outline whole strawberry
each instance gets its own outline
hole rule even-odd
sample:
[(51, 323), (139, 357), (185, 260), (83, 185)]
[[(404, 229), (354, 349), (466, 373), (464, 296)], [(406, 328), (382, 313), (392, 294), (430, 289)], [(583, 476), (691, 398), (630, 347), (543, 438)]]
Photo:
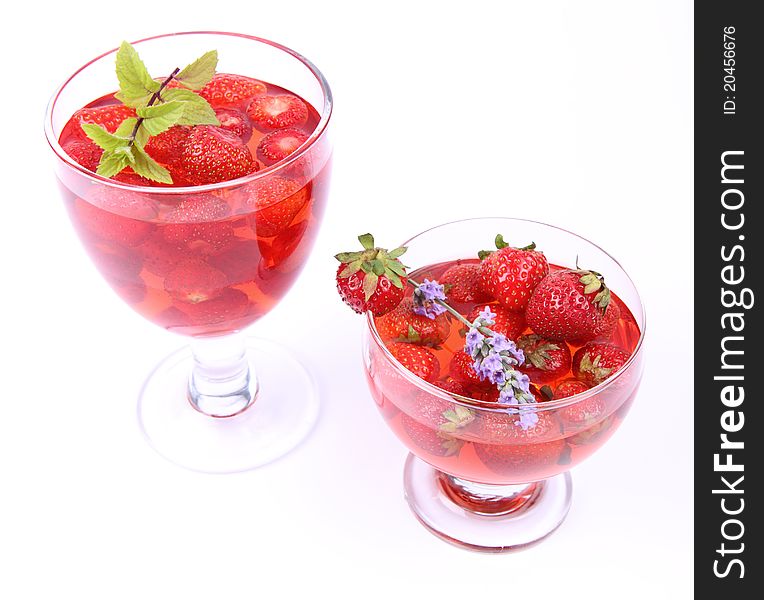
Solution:
[(503, 236), (498, 234), (495, 241), (497, 251), (481, 251), (480, 280), (483, 291), (508, 309), (514, 311), (525, 311), (532, 293), (538, 284), (549, 273), (549, 265), (543, 253), (535, 250), (535, 243), (520, 249), (511, 247), (503, 240)]
[(259, 167), (257, 161), (253, 158), (249, 149), (239, 137), (221, 128), (205, 125), (200, 125), (193, 128), (182, 149), (179, 169), (184, 179), (195, 185), (203, 185), (236, 179), (257, 171)]
[(602, 275), (594, 271), (564, 269), (550, 273), (538, 285), (533, 292), (526, 310), (526, 321), (534, 332), (550, 340), (575, 342), (580, 343), (609, 337), (613, 332), (620, 316), (620, 311), (617, 304), (611, 300), (611, 295)]
[(434, 353), (429, 349), (425, 347), (407, 343), (396, 342), (386, 345), (389, 351), (401, 365), (418, 377), (424, 380), (432, 383), (438, 378), (440, 371), (439, 363)]
[(393, 341), (401, 341), (430, 346), (437, 346), (443, 343), (448, 336), (450, 329), (450, 322), (448, 317), (445, 313), (438, 315), (433, 319), (414, 312), (414, 303), (411, 297), (403, 299), (399, 305), (389, 312), (377, 318), (375, 322), (378, 332), (384, 342)]
[(612, 344), (606, 343), (597, 343), (593, 342), (579, 348), (573, 356), (572, 366), (574, 377), (592, 387), (601, 383), (615, 374), (629, 359), (630, 353)]
[[(402, 423), (405, 432), (413, 444), (431, 454), (442, 456), (450, 456), (458, 453), (464, 442), (452, 435), (473, 422), (474, 414), (470, 409), (427, 394), (420, 397), (417, 402), (412, 405), (410, 414), (403, 414)], [(444, 389), (451, 386), (435, 381), (435, 385)]]
[(482, 310), (486, 308), (490, 309), (494, 316), (491, 319), (495, 322), (489, 328), (496, 333), (502, 334), (511, 340), (517, 340), (522, 333), (526, 326), (525, 318), (523, 313), (510, 311), (501, 305), (490, 304), (492, 305), (480, 305), (474, 308), (468, 317), (469, 322), (474, 322)]
[(452, 266), (447, 269), (440, 280), (447, 290), (446, 294), (449, 302), (461, 303), (465, 304), (474, 303), (490, 302), (492, 298), (484, 292), (480, 283), (480, 264), (474, 263), (461, 263)]
[(539, 384), (550, 382), (567, 374), (571, 367), (571, 352), (566, 343), (550, 341), (536, 334), (527, 334), (517, 339), (517, 346), (523, 351), (525, 358), (524, 364), (517, 368), (529, 376), (532, 382)]
[(339, 253), (335, 257), (341, 263), (336, 275), (337, 289), (344, 302), (358, 313), (370, 312), (377, 317), (385, 314), (398, 306), (403, 298), (405, 287), (406, 268), (398, 259), (407, 249), (403, 247), (397, 248), (389, 252), (384, 249), (375, 247), (373, 235), (367, 233), (358, 237), (364, 249), (363, 251)]

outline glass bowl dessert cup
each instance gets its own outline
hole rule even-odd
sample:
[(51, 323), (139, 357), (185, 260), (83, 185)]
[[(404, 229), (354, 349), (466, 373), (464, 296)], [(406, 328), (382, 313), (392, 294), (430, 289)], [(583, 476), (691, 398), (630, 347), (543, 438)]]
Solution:
[[(632, 350), (629, 358), (619, 370), (599, 384), (568, 397), (521, 405), (536, 421), (531, 427), (522, 426), (516, 411), (496, 402), (454, 393), (418, 377), (399, 362), (382, 339), (374, 316), (368, 313), (363, 346), (364, 365), (371, 394), (386, 423), (410, 451), (404, 470), (405, 498), (417, 518), (428, 530), (446, 541), (465, 548), (487, 552), (506, 552), (522, 549), (543, 540), (561, 525), (570, 508), (572, 488), (569, 470), (602, 446), (622, 423), (637, 393), (643, 368), (644, 311), (636, 287), (616, 260), (591, 242), (562, 229), (535, 222), (505, 218), (480, 218), (450, 223), (425, 231), (401, 245), (408, 247), (404, 262), (416, 270), (408, 276), (421, 283), (424, 278), (439, 279), (445, 265), (475, 257), (477, 249), (484, 248), (497, 232), (502, 232), (512, 246), (534, 242), (552, 265), (571, 267), (577, 263), (605, 274), (622, 314), (610, 341)], [(453, 318), (449, 335), (437, 352), (457, 352), (465, 343), (461, 324)], [(441, 382), (451, 368), (439, 357)]]
[[(288, 291), (307, 260), (323, 216), (331, 169), (331, 146), (328, 129), (332, 108), (332, 93), (322, 74), (310, 61), (282, 45), (247, 35), (216, 32), (188, 32), (151, 37), (133, 44), (150, 73), (164, 75), (214, 48), (219, 54), (218, 72), (257, 78), (264, 86), (302, 98), (309, 111), (301, 145), (284, 159), (263, 163), (256, 172), (230, 180), (197, 185), (156, 186), (143, 184), (139, 178), (118, 180), (102, 177), (78, 164), (61, 145), (62, 133), (75, 112), (86, 106), (100, 106), (93, 98), (112, 98), (117, 82), (114, 71), (116, 49), (95, 58), (67, 79), (51, 99), (45, 121), (46, 137), (54, 153), (57, 181), (71, 221), (92, 261), (113, 290), (136, 312), (159, 326), (186, 337), (191, 345), (169, 356), (150, 374), (139, 395), (138, 418), (145, 437), (158, 453), (174, 463), (193, 470), (215, 473), (244, 471), (271, 462), (294, 448), (310, 433), (318, 414), (318, 399), (312, 378), (288, 350), (275, 342), (245, 338), (243, 330), (268, 312)], [(255, 156), (254, 141), (264, 134), (255, 130), (249, 143)]]

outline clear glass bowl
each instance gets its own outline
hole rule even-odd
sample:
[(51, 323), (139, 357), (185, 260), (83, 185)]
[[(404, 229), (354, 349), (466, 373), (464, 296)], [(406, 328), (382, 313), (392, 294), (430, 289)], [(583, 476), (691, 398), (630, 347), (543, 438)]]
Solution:
[[(368, 384), (375, 402), (388, 425), (411, 452), (404, 468), (405, 496), (415, 515), (431, 532), (452, 543), (475, 550), (501, 552), (524, 548), (546, 537), (562, 523), (570, 506), (572, 486), (568, 471), (603, 445), (621, 424), (637, 393), (643, 371), (645, 316), (640, 298), (632, 281), (616, 260), (596, 245), (570, 232), (546, 224), (507, 218), (483, 218), (449, 223), (426, 231), (401, 244), (408, 247), (404, 262), (413, 269), (476, 256), (476, 250), (486, 247), (496, 233), (502, 233), (510, 243), (526, 244), (533, 240), (551, 264), (569, 267), (578, 264), (605, 274), (608, 285), (633, 316), (633, 321), (620, 323), (615, 335), (637, 339), (633, 354), (621, 370), (599, 385), (569, 398), (534, 404), (539, 423), (525, 432), (516, 422), (518, 416), (507, 414), (506, 408), (449, 393), (413, 375), (395, 359), (381, 340), (372, 316), (367, 318), (363, 349)], [(470, 411), (469, 423), (448, 435), (445, 444), (432, 442), (442, 438), (440, 414), (448, 410)], [(436, 410), (422, 410), (425, 405)]]
[(45, 120), (46, 136), (56, 158), (55, 167), (60, 190), (74, 227), (90, 257), (106, 281), (129, 306), (155, 324), (188, 338), (192, 344), (164, 360), (145, 382), (139, 401), (139, 419), (146, 438), (159, 453), (181, 466), (207, 472), (243, 471), (270, 462), (292, 449), (309, 434), (318, 414), (318, 399), (309, 373), (280, 345), (264, 340), (245, 340), (242, 331), (274, 307), (292, 285), (307, 260), (322, 219), (328, 194), (332, 149), (328, 131), (333, 104), (330, 88), (320, 71), (303, 56), (279, 44), (251, 36), (218, 32), (187, 32), (153, 37), (133, 43), (150, 72), (159, 77), (215, 48), (219, 54), (218, 72), (249, 76), (286, 89), (304, 98), (316, 110), (316, 127), (300, 149), (281, 162), (243, 178), (197, 187), (139, 187), (99, 176), (76, 164), (58, 143), (62, 129), (76, 110), (117, 89), (113, 49), (75, 71), (53, 95)]

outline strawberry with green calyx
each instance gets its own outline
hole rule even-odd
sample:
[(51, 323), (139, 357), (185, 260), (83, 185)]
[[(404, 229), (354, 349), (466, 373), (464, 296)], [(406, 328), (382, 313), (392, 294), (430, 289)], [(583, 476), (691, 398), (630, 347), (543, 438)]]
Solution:
[(441, 278), (441, 282), (445, 287), (448, 301), (463, 304), (489, 302), (493, 299), (487, 294), (483, 290), (480, 283), (480, 264), (472, 263), (463, 263), (454, 265), (447, 269)]
[(579, 380), (592, 387), (601, 383), (615, 374), (630, 359), (630, 353), (613, 344), (591, 342), (579, 348), (573, 356), (572, 365), (573, 374)]
[(610, 291), (605, 284), (604, 277), (595, 271), (578, 269), (564, 269), (550, 273), (534, 289), (526, 310), (526, 321), (535, 333), (551, 340), (583, 343), (589, 341), (608, 338), (613, 332), (620, 316), (620, 310), (616, 302), (612, 301)]
[[(116, 74), (121, 88), (114, 96), (124, 104), (124, 114), (135, 114), (125, 117), (115, 130), (111, 119), (92, 122), (81, 121), (81, 128), (89, 139), (103, 150), (96, 173), (105, 177), (113, 177), (128, 168), (140, 176), (159, 183), (172, 184), (173, 178), (169, 171), (150, 155), (146, 147), (152, 137), (157, 136), (175, 126), (220, 125), (216, 115), (206, 100), (194, 91), (202, 89), (213, 77), (217, 63), (217, 51), (207, 53), (183, 69), (176, 68), (168, 77), (161, 81), (153, 79), (135, 50), (129, 43), (123, 42), (116, 54)], [(111, 115), (120, 109), (111, 108)]]
[(381, 316), (397, 307), (403, 298), (405, 289), (406, 267), (398, 260), (406, 251), (406, 247), (400, 247), (388, 252), (386, 249), (375, 247), (373, 235), (367, 233), (357, 237), (364, 249), (360, 251), (339, 253), (334, 257), (341, 263), (336, 276), (337, 289), (344, 302), (359, 313), (370, 312), (376, 316)]
[[(432, 454), (439, 456), (452, 456), (458, 454), (464, 442), (455, 436), (459, 431), (465, 428), (473, 422), (475, 418), (474, 412), (467, 408), (441, 399), (428, 394), (412, 405), (410, 414), (404, 414), (402, 420), (403, 429), (414, 444)], [(433, 384), (445, 390), (449, 386), (437, 380)]]
[(483, 291), (510, 310), (517, 311), (525, 310), (532, 292), (538, 284), (549, 272), (549, 265), (543, 253), (536, 250), (535, 242), (521, 248), (510, 247), (504, 240), (502, 235), (498, 234), (495, 239), (496, 251), (482, 251), (478, 254), (482, 261), (480, 268), (480, 280)]
[(425, 347), (406, 343), (396, 342), (388, 345), (387, 348), (396, 360), (404, 367), (418, 377), (428, 382), (434, 382), (438, 377), (440, 373), (440, 367), (436, 356), (431, 350)]
[(517, 339), (517, 346), (524, 352), (525, 362), (519, 369), (530, 377), (531, 381), (541, 384), (549, 382), (559, 378), (568, 373), (571, 367), (571, 353), (569, 347), (563, 342), (556, 342), (545, 339), (537, 334), (527, 334)]

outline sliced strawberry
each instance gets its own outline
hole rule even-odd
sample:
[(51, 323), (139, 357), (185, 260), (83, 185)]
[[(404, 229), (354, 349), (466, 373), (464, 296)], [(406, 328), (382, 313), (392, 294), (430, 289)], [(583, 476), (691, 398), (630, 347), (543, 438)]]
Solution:
[(528, 375), (533, 383), (540, 384), (551, 382), (567, 374), (571, 367), (571, 352), (566, 342), (556, 342), (547, 340), (536, 334), (521, 335), (517, 340), (517, 345), (524, 353), (525, 361), (518, 369)]
[(234, 236), (232, 220), (227, 218), (231, 213), (230, 205), (217, 196), (207, 194), (189, 196), (180, 202), (166, 217), (166, 223), (163, 229), (163, 234), (166, 241), (175, 245), (181, 247), (204, 254), (208, 254), (224, 247)]
[(105, 106), (90, 108), (84, 108), (76, 111), (64, 127), (61, 133), (60, 138), (64, 143), (70, 139), (75, 138), (84, 140), (89, 139), (80, 125), (86, 123), (90, 123), (98, 125), (104, 128), (110, 133), (114, 133), (125, 119), (136, 116), (134, 109), (122, 104), (114, 104)]
[(455, 265), (446, 270), (440, 280), (447, 290), (446, 294), (449, 302), (462, 303), (480, 303), (489, 302), (493, 299), (482, 289), (480, 282), (480, 263), (465, 263)]
[(232, 180), (256, 172), (259, 168), (259, 164), (253, 158), (247, 146), (236, 136), (229, 132), (219, 128), (205, 125), (200, 125), (193, 128), (187, 139), (182, 151), (181, 160), (178, 167), (183, 177), (194, 185), (202, 185)]
[(261, 140), (256, 150), (257, 158), (266, 165), (272, 165), (286, 158), (300, 148), (308, 140), (308, 135), (297, 129), (281, 129), (265, 135)]
[(630, 353), (612, 344), (596, 342), (590, 342), (577, 350), (573, 357), (572, 364), (573, 375), (581, 381), (592, 387), (596, 386), (614, 375), (630, 359)]
[(292, 95), (283, 94), (271, 96), (259, 96), (254, 98), (247, 109), (247, 114), (256, 129), (265, 132), (274, 130), (300, 126), (307, 122), (309, 114), (306, 104), (300, 99)]
[(247, 77), (233, 74), (217, 73), (212, 79), (199, 93), (204, 98), (215, 108), (220, 107), (241, 107), (252, 98), (267, 93), (267, 87), (263, 82)]
[[(282, 231), (268, 243), (262, 240), (258, 241), (265, 261), (260, 264), (270, 272), (277, 269), (282, 273), (287, 273), (300, 268), (304, 265), (305, 255), (310, 247), (310, 242), (304, 242), (309, 224), (309, 220), (300, 220)], [(315, 227), (312, 231), (315, 233)]]
[(248, 313), (250, 306), (248, 295), (237, 289), (225, 288), (220, 295), (210, 299), (198, 302), (179, 302), (175, 304), (189, 317), (191, 325), (200, 326), (217, 325), (235, 321), (244, 317)]
[(438, 361), (434, 353), (429, 348), (406, 343), (391, 343), (386, 345), (391, 354), (408, 370), (425, 381), (432, 382), (437, 379), (440, 370)]
[(441, 314), (430, 320), (427, 316), (417, 314), (413, 312), (413, 301), (411, 296), (403, 299), (397, 307), (383, 315), (375, 319), (376, 328), (383, 342), (401, 341), (430, 346), (438, 346), (446, 340), (450, 331), (450, 320), (446, 313)]
[(478, 315), (483, 309), (488, 308), (496, 315), (493, 317), (494, 323), (489, 328), (496, 333), (499, 333), (514, 341), (517, 340), (526, 327), (525, 316), (521, 313), (512, 311), (501, 305), (494, 304), (488, 305), (481, 305), (472, 310), (468, 317), (469, 322), (474, 322)]
[(164, 289), (176, 300), (189, 303), (198, 303), (213, 299), (221, 295), (228, 282), (225, 274), (202, 261), (197, 259), (187, 259), (180, 264), (164, 278)]
[(215, 113), (220, 123), (219, 127), (237, 136), (245, 143), (249, 140), (252, 134), (252, 126), (244, 113), (238, 109), (230, 108), (216, 108)]

